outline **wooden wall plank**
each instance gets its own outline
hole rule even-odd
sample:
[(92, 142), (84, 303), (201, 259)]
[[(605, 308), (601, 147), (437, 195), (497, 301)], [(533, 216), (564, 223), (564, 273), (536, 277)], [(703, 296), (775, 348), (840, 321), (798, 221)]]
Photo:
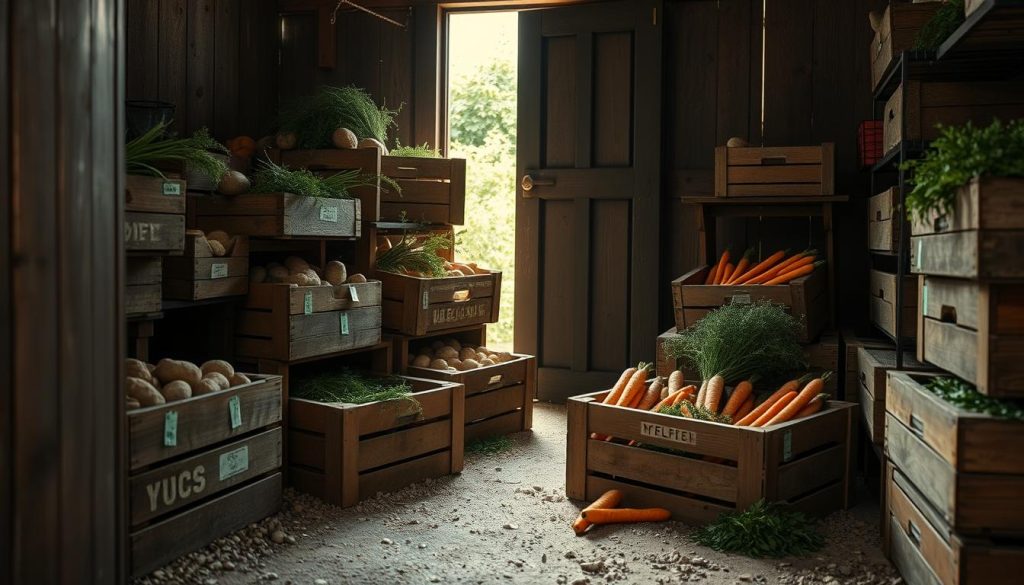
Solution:
[(188, 127), (192, 130), (203, 127), (209, 128), (213, 125), (214, 109), (214, 94), (215, 52), (214, 29), (216, 18), (214, 0), (188, 0), (187, 11), (187, 59), (186, 63), (187, 79), (187, 107)]
[(159, 0), (159, 20), (155, 36), (158, 43), (158, 91), (159, 99), (176, 104), (174, 128), (187, 133), (190, 127), (188, 117), (188, 81), (187, 64), (188, 58), (187, 41), (187, 0)]
[[(12, 365), (12, 352), (11, 257), (11, 234), (12, 218), (11, 197), (0, 198), (0, 225), (4, 231), (0, 237), (0, 274), (4, 275), (0, 287), (0, 389), (0, 420), (0, 526), (4, 527), (0, 532), (0, 582), (14, 583), (14, 575), (12, 557), (13, 519), (13, 480), (12, 476), (13, 460), (13, 394), (14, 380)], [(0, 79), (10, 80), (9, 61), (9, 10), (0, 11)], [(11, 137), (10, 103), (9, 92), (6, 87), (0, 94), (0, 137)], [(4, 139), (0, 141), (0, 183), (4, 189), (10, 188), (10, 140)]]
[[(792, 0), (786, 3), (768, 2), (766, 6), (765, 23), (766, 36), (764, 61), (765, 95), (763, 144), (768, 145), (810, 145), (813, 110), (813, 85), (814, 35), (814, 17), (817, 7), (825, 3), (814, 0)], [(837, 38), (832, 41), (838, 45), (842, 41)]]
[[(399, 110), (395, 118), (396, 127), (392, 127), (389, 133), (388, 148), (393, 147), (396, 137), (404, 146), (413, 144), (414, 138), (412, 85), (414, 74), (412, 70), (414, 60), (413, 51), (413, 36), (410, 29), (402, 29), (383, 22), (380, 28), (380, 89), (379, 100), (389, 108)], [(411, 9), (403, 10), (382, 11), (382, 14), (399, 22), (405, 22), (411, 19)], [(436, 147), (436, 142), (430, 141), (431, 147)]]
[(138, 100), (157, 99), (159, 92), (158, 72), (159, 68), (158, 43), (148, 41), (158, 36), (160, 2), (154, 1), (127, 1), (126, 6), (126, 44), (133, 50), (126, 52), (126, 99)]
[(211, 127), (212, 134), (223, 139), (241, 134), (238, 114), (240, 81), (239, 47), (240, 43), (240, 0), (216, 0), (215, 5), (213, 91), (214, 117)]
[(630, 202), (626, 200), (602, 200), (591, 202), (591, 232), (600, 236), (592, 238), (590, 255), (590, 281), (587, 286), (589, 293), (589, 365), (588, 370), (614, 371), (621, 369), (621, 364), (629, 362), (629, 337), (621, 334), (629, 329), (628, 314), (622, 309), (629, 306), (629, 279), (622, 277), (630, 272)]

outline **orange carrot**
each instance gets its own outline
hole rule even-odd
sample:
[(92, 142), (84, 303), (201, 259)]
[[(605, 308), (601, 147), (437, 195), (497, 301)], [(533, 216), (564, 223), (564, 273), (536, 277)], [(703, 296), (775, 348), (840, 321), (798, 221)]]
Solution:
[(732, 284), (736, 278), (744, 273), (750, 265), (750, 259), (753, 254), (753, 248), (749, 248), (737, 264), (734, 270), (724, 282), (724, 284)]
[(770, 418), (765, 426), (772, 424), (777, 424), (792, 419), (815, 397), (821, 393), (824, 388), (825, 382), (831, 374), (827, 372), (820, 377), (814, 379), (807, 383), (797, 396), (782, 410), (778, 411), (774, 417)]
[(661, 408), (672, 405), (674, 400), (680, 395), (682, 391), (678, 391), (671, 394), (657, 403), (652, 408), (648, 409), (653, 412), (658, 412)]
[(627, 385), (633, 376), (637, 372), (637, 368), (633, 367), (626, 369), (622, 374), (610, 392), (606, 396), (602, 402), (606, 404), (616, 404), (621, 396)]
[(804, 250), (806, 251), (799, 252), (783, 260), (769, 269), (774, 273), (777, 274), (781, 271), (785, 271), (791, 265), (805, 257), (810, 256), (816, 256), (816, 250)]
[(778, 400), (750, 426), (754, 427), (763, 427), (797, 397), (798, 393), (794, 391), (788, 393)]
[(728, 401), (722, 411), (723, 415), (733, 416), (738, 412), (740, 408), (752, 394), (753, 387), (750, 381), (741, 381), (734, 389)]
[(807, 264), (794, 269), (788, 272), (779, 275), (764, 284), (766, 285), (777, 285), (782, 284), (811, 273), (817, 268), (824, 264), (824, 261), (820, 261), (812, 264)]
[(709, 268), (707, 277), (704, 284), (709, 284), (707, 285), (713, 284), (721, 265), (719, 264), (715, 264)]
[(664, 385), (663, 381), (664, 379), (660, 377), (656, 377), (654, 381), (650, 385), (638, 403), (634, 408), (642, 410), (650, 410), (650, 408), (660, 400), (661, 391)]
[(749, 414), (753, 410), (754, 406), (754, 398), (751, 394), (747, 399), (734, 416), (733, 418), (737, 420), (741, 419)]
[(728, 249), (723, 252), (718, 264), (720, 267), (712, 284), (720, 284), (724, 276), (725, 270), (729, 264), (730, 253)]
[(775, 267), (755, 278), (750, 280), (747, 284), (763, 284), (771, 280), (783, 272), (802, 266), (813, 263), (815, 256), (804, 256), (788, 266), (784, 269), (780, 267)]
[(616, 404), (619, 406), (629, 406), (637, 396), (642, 396), (647, 378), (650, 364), (639, 363), (637, 370), (629, 381)]
[(805, 417), (815, 413), (822, 409), (822, 408), (827, 401), (828, 395), (824, 393), (822, 393), (812, 399), (793, 419), (797, 419)]
[(744, 284), (752, 278), (761, 274), (778, 263), (784, 258), (786, 251), (778, 251), (759, 263), (742, 275), (733, 278), (733, 284)]
[(708, 381), (707, 390), (703, 406), (717, 414), (718, 409), (724, 390), (725, 381), (723, 377), (719, 375), (715, 375)]
[(662, 508), (614, 508), (612, 509), (598, 509), (586, 510), (581, 513), (582, 517), (593, 524), (598, 525), (617, 523), (646, 522), (656, 522), (669, 520), (672, 512)]
[(582, 517), (582, 512), (587, 510), (598, 509), (614, 508), (618, 506), (622, 499), (622, 492), (618, 490), (608, 490), (582, 511), (580, 516), (572, 525), (575, 532), (578, 536), (584, 533), (591, 523)]
[(688, 385), (681, 390), (674, 399), (671, 405), (673, 406), (679, 404), (688, 400), (696, 391), (696, 386)]
[(735, 267), (731, 262), (727, 264), (723, 273), (723, 276), (718, 284), (724, 285), (732, 276), (735, 269)]
[(790, 392), (796, 392), (801, 388), (801, 384), (805, 383), (805, 377), (800, 379), (792, 380), (784, 384), (775, 392), (766, 399), (751, 412), (736, 422), (735, 426), (750, 426), (763, 414), (779, 399), (786, 394)]

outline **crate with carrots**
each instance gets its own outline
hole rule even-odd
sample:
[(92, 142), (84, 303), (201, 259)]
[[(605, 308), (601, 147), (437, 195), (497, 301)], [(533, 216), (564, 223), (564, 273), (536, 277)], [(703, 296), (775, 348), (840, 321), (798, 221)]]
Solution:
[(727, 249), (715, 265), (699, 267), (672, 281), (674, 313), (677, 330), (683, 330), (692, 326), (715, 308), (731, 304), (748, 304), (760, 301), (768, 301), (785, 306), (789, 312), (800, 320), (800, 342), (807, 343), (815, 341), (828, 321), (829, 302), (825, 261), (817, 259), (816, 251), (810, 250), (789, 254), (784, 251), (778, 251), (759, 261), (750, 249), (737, 259)]

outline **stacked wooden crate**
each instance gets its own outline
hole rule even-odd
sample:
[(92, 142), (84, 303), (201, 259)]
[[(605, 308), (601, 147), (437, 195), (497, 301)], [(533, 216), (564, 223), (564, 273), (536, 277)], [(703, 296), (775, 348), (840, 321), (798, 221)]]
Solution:
[(166, 256), (183, 254), (185, 242), (185, 181), (177, 178), (166, 178), (135, 175), (126, 175), (126, 198), (124, 220), (124, 246), (127, 254), (125, 290), (125, 311), (130, 316), (157, 313), (161, 310), (162, 282), (162, 259)]

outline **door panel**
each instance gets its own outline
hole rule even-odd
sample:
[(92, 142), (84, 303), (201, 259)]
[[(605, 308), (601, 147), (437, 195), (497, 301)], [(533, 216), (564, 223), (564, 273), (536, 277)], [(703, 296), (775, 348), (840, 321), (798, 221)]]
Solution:
[(649, 359), (657, 332), (658, 242), (661, 32), (656, 17), (662, 2), (649, 0), (527, 11), (520, 14), (520, 65), (518, 127), (517, 265), (515, 350), (539, 357), (539, 398), (560, 402), (569, 396), (610, 386), (628, 364)]

